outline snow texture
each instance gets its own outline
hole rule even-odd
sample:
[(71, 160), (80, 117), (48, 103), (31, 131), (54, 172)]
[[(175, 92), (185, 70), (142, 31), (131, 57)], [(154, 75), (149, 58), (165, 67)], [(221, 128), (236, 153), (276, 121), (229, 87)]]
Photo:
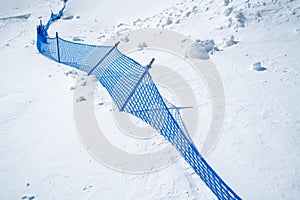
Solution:
[[(186, 56), (202, 57), (196, 46), (201, 45), (196, 40), (205, 41), (209, 40), (207, 50), (216, 47), (223, 51), (214, 51), (210, 58), (214, 62), (223, 81), (226, 99), (226, 116), (222, 135), (215, 149), (206, 158), (230, 186), (244, 199), (279, 199), (298, 200), (300, 195), (300, 107), (299, 103), (300, 65), (299, 55), (300, 47), (300, 5), (298, 0), (264, 0), (231, 1), (207, 0), (201, 1), (185, 0), (181, 1), (171, 0), (134, 1), (134, 0), (123, 1), (69, 0), (63, 23), (55, 23), (50, 31), (53, 36), (58, 29), (61, 37), (71, 40), (75, 38), (91, 44), (101, 44), (112, 36), (131, 30), (142, 28), (160, 28), (173, 30), (195, 39), (195, 45), (193, 52), (187, 52)], [(0, 76), (0, 100), (1, 104), (0, 127), (1, 138), (0, 153), (1, 180), (0, 185), (0, 199), (152, 199), (214, 199), (213, 195), (185, 162), (182, 158), (172, 165), (155, 173), (147, 174), (128, 174), (115, 171), (102, 165), (91, 157), (81, 143), (77, 135), (73, 115), (73, 90), (76, 74), (67, 67), (46, 59), (37, 53), (35, 45), (35, 27), (41, 18), (44, 22), (48, 19), (50, 10), (56, 11), (62, 6), (60, 1), (33, 0), (31, 1), (2, 1), (0, 9), (0, 55), (2, 66)], [(97, 95), (98, 108), (111, 110), (111, 100), (104, 94), (104, 89), (99, 87), (98, 91), (103, 95)], [(199, 146), (202, 136), (199, 132), (195, 139), (195, 144)], [(209, 103), (209, 97), (197, 95)], [(205, 115), (204, 104), (198, 108)], [(146, 145), (138, 145), (152, 148), (153, 143)], [(268, 69), (263, 71), (257, 71), (257, 67)], [(115, 143), (123, 143), (127, 140), (121, 139)], [(190, 79), (192, 83), (198, 80)]]

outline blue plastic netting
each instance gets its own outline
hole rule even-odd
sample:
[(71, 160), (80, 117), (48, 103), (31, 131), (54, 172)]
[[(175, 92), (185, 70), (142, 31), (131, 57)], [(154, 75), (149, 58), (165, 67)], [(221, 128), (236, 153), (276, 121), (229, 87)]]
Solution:
[[(187, 162), (193, 167), (195, 171), (216, 196), (219, 199), (241, 199), (238, 195), (234, 193), (207, 163), (197, 150), (193, 143), (188, 137), (183, 121), (178, 110), (175, 106), (171, 104), (162, 97), (152, 79), (147, 67), (142, 66), (138, 63), (120, 52), (116, 46), (101, 46), (82, 44), (67, 41), (58, 37), (50, 38), (47, 32), (52, 22), (56, 21), (62, 17), (65, 6), (66, 0), (63, 8), (56, 14), (52, 14), (46, 25), (40, 24), (37, 28), (37, 47), (40, 53), (51, 59), (94, 75), (107, 90), (120, 111), (125, 111), (141, 119), (155, 129), (169, 141), (178, 151)], [(168, 109), (171, 107), (176, 109)]]

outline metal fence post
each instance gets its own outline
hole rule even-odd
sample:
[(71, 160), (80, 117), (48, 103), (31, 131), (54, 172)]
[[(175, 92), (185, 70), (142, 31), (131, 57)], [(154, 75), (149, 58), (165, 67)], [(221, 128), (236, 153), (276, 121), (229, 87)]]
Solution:
[(106, 54), (92, 69), (88, 72), (88, 76), (93, 72), (104, 59), (118, 46), (120, 42), (117, 42)]
[(56, 32), (56, 39), (57, 47), (58, 61), (60, 64), (60, 54), (59, 43), (58, 32)]
[(128, 97), (120, 110), (120, 111), (124, 111), (125, 108), (131, 98), (135, 92), (145, 76), (148, 72), (152, 65), (155, 59), (153, 57), (151, 61), (148, 65), (147, 65), (145, 70), (140, 79), (139, 79), (137, 83)]

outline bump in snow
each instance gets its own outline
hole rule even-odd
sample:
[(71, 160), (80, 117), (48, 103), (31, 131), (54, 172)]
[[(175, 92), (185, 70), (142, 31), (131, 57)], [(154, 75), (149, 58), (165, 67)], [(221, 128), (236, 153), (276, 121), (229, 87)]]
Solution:
[(251, 69), (255, 71), (264, 71), (268, 69), (264, 67), (261, 65), (261, 62), (255, 62), (257, 63), (253, 63), (251, 66)]

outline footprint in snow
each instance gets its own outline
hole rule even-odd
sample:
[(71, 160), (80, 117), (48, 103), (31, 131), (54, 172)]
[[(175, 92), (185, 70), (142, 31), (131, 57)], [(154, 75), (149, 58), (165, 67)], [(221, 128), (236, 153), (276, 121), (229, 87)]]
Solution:
[(264, 67), (261, 65), (261, 62), (255, 62), (257, 63), (253, 63), (251, 66), (251, 69), (255, 71), (264, 71), (268, 69)]
[(61, 19), (65, 20), (70, 20), (74, 18), (74, 16), (66, 16)]
[(79, 96), (81, 97), (77, 98), (76, 102), (78, 103), (81, 102), (86, 101), (86, 98), (83, 96)]

